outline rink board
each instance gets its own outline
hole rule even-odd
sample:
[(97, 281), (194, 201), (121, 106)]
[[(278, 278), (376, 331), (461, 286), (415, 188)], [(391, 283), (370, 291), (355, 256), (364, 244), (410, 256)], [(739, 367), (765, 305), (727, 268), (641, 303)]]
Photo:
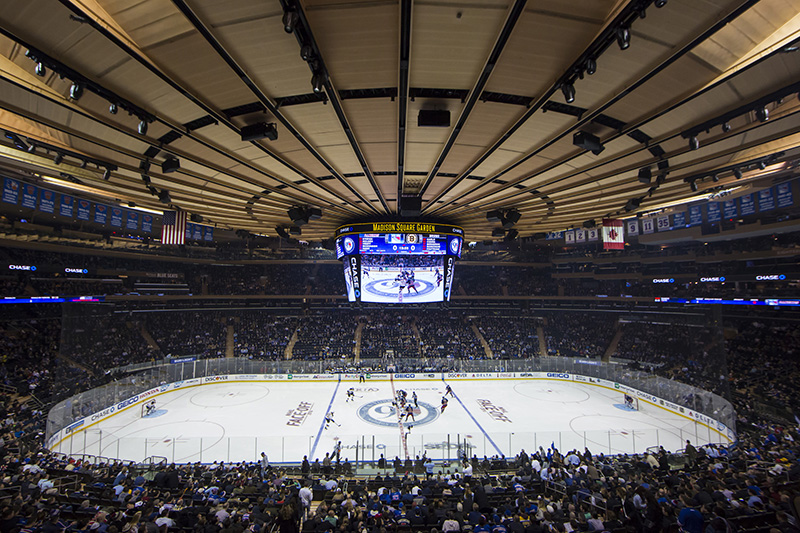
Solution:
[[(519, 450), (555, 446), (562, 450), (587, 448), (598, 454), (641, 453), (651, 446), (663, 446), (669, 450), (682, 449), (687, 438), (696, 444), (733, 442), (735, 434), (723, 424), (694, 411), (618, 383), (592, 377), (563, 373), (491, 373), (427, 373), (367, 374), (362, 384), (356, 374), (223, 375), (198, 378), (161, 385), (77, 421), (52, 436), (47, 443), (51, 450), (74, 455), (81, 453), (140, 461), (151, 456), (164, 457), (170, 462), (257, 461), (264, 450), (274, 462), (297, 463), (305, 457), (321, 459), (340, 442), (342, 459), (373, 461), (383, 454), (389, 458), (426, 454), (437, 460), (455, 459), (461, 449), (471, 455), (515, 455)], [(399, 388), (419, 397), (414, 420), (403, 421), (404, 447), (392, 398)], [(141, 417), (141, 405), (155, 398), (158, 405), (155, 415)], [(640, 411), (624, 408), (624, 393), (638, 397)], [(455, 391), (442, 414), (441, 400), (447, 384)], [(333, 411), (333, 423), (325, 424), (325, 414)], [(348, 402), (346, 391), (352, 387), (356, 396)]]

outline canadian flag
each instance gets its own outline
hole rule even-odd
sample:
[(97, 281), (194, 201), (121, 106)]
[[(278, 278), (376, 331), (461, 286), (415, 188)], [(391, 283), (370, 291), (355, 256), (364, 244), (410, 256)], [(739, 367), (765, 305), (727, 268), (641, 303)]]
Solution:
[(605, 250), (620, 250), (624, 249), (624, 242), (623, 223), (621, 220), (609, 219), (603, 219), (602, 224), (603, 242)]

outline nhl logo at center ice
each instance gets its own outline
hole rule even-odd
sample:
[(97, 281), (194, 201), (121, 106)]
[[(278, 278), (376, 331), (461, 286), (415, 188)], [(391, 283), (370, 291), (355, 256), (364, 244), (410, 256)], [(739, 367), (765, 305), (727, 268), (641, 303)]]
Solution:
[[(369, 402), (361, 406), (358, 410), (358, 415), (362, 420), (375, 425), (385, 427), (397, 427), (397, 420), (396, 407), (392, 405), (392, 401), (387, 399)], [(401, 418), (405, 427), (412, 425), (416, 427), (430, 423), (437, 419), (439, 412), (435, 407), (425, 402), (419, 401), (418, 404), (420, 413), (415, 413), (414, 419), (405, 420), (405, 413), (401, 411), (402, 415)]]

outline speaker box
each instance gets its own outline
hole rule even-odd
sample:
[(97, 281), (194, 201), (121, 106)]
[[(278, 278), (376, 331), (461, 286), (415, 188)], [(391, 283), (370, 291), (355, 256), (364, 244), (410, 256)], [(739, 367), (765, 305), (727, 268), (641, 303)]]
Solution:
[(418, 117), (418, 127), (450, 127), (450, 110), (420, 110)]
[(417, 196), (413, 196), (407, 197), (403, 196), (405, 197), (401, 197), (400, 206), (400, 212), (401, 216), (406, 217), (415, 217), (421, 215), (421, 197)]

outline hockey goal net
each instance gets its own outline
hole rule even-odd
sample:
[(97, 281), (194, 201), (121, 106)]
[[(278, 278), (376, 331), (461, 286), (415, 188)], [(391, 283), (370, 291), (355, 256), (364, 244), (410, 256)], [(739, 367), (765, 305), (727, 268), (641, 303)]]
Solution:
[(141, 405), (140, 417), (144, 417), (148, 415), (149, 413), (153, 412), (157, 409), (156, 408), (155, 404), (152, 404), (152, 408), (148, 410), (148, 404), (151, 402), (146, 402)]
[(638, 398), (632, 395), (627, 394), (623, 394), (623, 404), (629, 409), (637, 411), (640, 410), (640, 406)]

